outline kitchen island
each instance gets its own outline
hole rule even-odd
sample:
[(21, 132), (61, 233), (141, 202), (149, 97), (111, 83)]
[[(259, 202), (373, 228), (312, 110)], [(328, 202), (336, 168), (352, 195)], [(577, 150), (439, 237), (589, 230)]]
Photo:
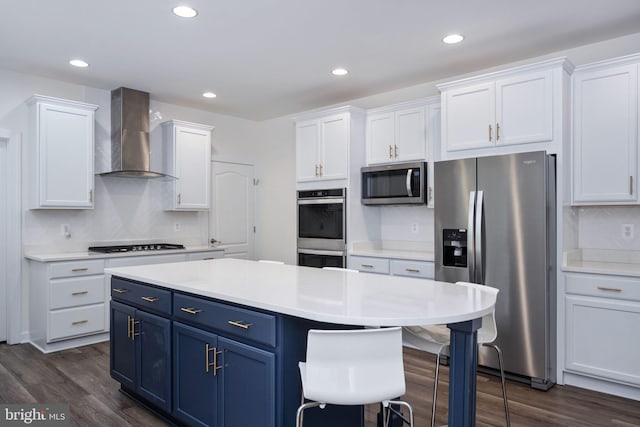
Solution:
[[(307, 330), (311, 328), (338, 328), (370, 326), (405, 326), (435, 324), (448, 324), (452, 332), (449, 426), (475, 425), (475, 394), (476, 332), (484, 315), (492, 311), (494, 302), (488, 293), (461, 285), (399, 277), (375, 275), (230, 259), (105, 269), (112, 277), (111, 330), (111, 375), (121, 382), (123, 391), (179, 421), (194, 425), (243, 425), (288, 426), (295, 424), (295, 409), (301, 398), (297, 363), (304, 358)], [(362, 425), (362, 409), (333, 407), (336, 417), (330, 425)], [(327, 425), (329, 412), (318, 417), (311, 414), (305, 417), (305, 426)]]

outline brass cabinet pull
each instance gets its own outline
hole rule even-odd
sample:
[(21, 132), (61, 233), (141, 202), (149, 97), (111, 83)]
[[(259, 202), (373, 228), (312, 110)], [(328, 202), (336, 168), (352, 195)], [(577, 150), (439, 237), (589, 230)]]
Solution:
[(492, 140), (492, 128), (491, 124), (489, 124), (488, 129), (489, 142), (493, 141)]
[(86, 268), (75, 268), (70, 271), (74, 272), (81, 272), (86, 271), (89, 269), (85, 267)]
[(623, 291), (621, 290), (623, 289), (617, 288), (606, 287), (598, 286), (597, 289), (604, 291), (619, 292)]
[(93, 192), (92, 188), (89, 192), (89, 202), (92, 203), (93, 203)]
[[(213, 366), (213, 375), (216, 376), (217, 370), (222, 368), (221, 366), (217, 366), (217, 356), (223, 352), (221, 351), (217, 351), (217, 347), (212, 347), (207, 343), (205, 347), (205, 361), (206, 365), (205, 368), (205, 372), (209, 373), (209, 368)], [(213, 362), (209, 362), (209, 353), (213, 351)]]
[(389, 158), (392, 159), (393, 157), (393, 150), (391, 145), (389, 145)]
[(497, 142), (500, 138), (500, 127), (499, 123), (496, 123), (496, 140)]
[(361, 264), (362, 267), (367, 268), (373, 268), (374, 266), (370, 264)]
[(398, 158), (398, 149), (397, 145), (394, 144), (394, 157), (397, 158)]
[(123, 294), (129, 291), (128, 289), (114, 288), (113, 287), (113, 291), (120, 294)]
[(319, 166), (319, 176), (323, 176), (323, 166), (321, 163)]
[(632, 195), (633, 195), (633, 176), (629, 176), (629, 194)]
[(157, 297), (142, 296), (141, 299), (148, 302), (153, 303), (157, 302), (160, 299)]
[(216, 258), (213, 257), (209, 257), (207, 258), (203, 258), (203, 260), (212, 260)]
[(139, 335), (140, 335), (139, 331), (137, 334), (135, 331), (135, 325), (140, 323), (140, 321), (136, 321), (132, 316), (131, 321), (131, 335), (130, 337), (132, 341), (135, 341), (135, 337)]
[(131, 316), (128, 315), (127, 318), (127, 337), (130, 338), (131, 338), (131, 322), (132, 320)]
[(180, 310), (189, 314), (195, 315), (202, 311), (203, 310), (199, 309), (180, 307), (182, 308)]
[(81, 321), (76, 321), (72, 322), (72, 325), (77, 325), (81, 324), (88, 323), (88, 320), (79, 320)]
[(76, 296), (88, 294), (88, 291), (76, 291), (78, 292), (74, 292), (70, 295), (75, 296)]
[(247, 324), (240, 320), (241, 321), (228, 321), (228, 324), (234, 326), (239, 327), (246, 330), (249, 329), (252, 324)]
[(179, 206), (181, 203), (181, 193), (179, 193), (177, 197), (177, 202)]
[(406, 268), (405, 270), (408, 272), (415, 273), (419, 273), (420, 271), (419, 269), (413, 268)]
[(318, 164), (316, 164), (315, 167), (315, 176), (318, 176)]

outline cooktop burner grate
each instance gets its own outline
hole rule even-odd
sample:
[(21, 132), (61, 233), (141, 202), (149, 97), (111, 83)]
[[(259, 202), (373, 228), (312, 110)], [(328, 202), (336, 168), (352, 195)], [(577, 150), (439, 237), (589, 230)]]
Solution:
[(122, 245), (106, 246), (93, 246), (88, 248), (88, 251), (102, 253), (120, 253), (138, 251), (150, 251), (173, 250), (186, 249), (183, 245), (179, 244), (161, 243), (150, 243), (148, 244)]

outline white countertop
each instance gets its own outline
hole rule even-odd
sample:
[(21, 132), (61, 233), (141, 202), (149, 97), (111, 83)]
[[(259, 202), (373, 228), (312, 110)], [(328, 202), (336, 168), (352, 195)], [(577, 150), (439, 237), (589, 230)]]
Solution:
[(340, 324), (374, 326), (403, 326), (452, 323), (475, 319), (491, 312), (493, 306), (491, 296), (481, 290), (462, 285), (394, 276), (369, 274), (266, 263), (236, 259), (218, 259), (212, 260), (104, 269), (107, 273), (176, 290), (312, 320)]
[(615, 275), (619, 275), (635, 277), (640, 277), (640, 264), (628, 263), (600, 262), (602, 261), (570, 261), (563, 266), (563, 271), (568, 272), (573, 272), (597, 274)]
[(563, 263), (562, 270), (566, 272), (572, 272), (598, 274), (630, 276), (631, 277), (640, 277), (640, 252), (635, 251), (619, 250), (585, 249), (576, 249), (567, 251), (563, 255)]
[(349, 255), (409, 260), (416, 261), (434, 261), (433, 243), (425, 242), (391, 241), (388, 240), (384, 241), (361, 241), (353, 242), (349, 251)]
[(348, 255), (385, 258), (400, 259), (416, 261), (434, 261), (434, 252), (392, 249), (372, 248), (367, 249), (352, 249)]
[(24, 257), (31, 260), (43, 262), (64, 261), (115, 258), (145, 256), (176, 254), (185, 253), (204, 252), (222, 250), (214, 247), (206, 246), (189, 246), (184, 249), (149, 251), (133, 251), (121, 253), (109, 253), (111, 254), (84, 251), (80, 252), (39, 253), (25, 253)]

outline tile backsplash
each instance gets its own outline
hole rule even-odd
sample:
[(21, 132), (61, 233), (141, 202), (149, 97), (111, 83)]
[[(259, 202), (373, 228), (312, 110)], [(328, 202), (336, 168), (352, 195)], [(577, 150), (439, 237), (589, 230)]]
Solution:
[[(106, 178), (95, 176), (95, 210), (25, 210), (23, 220), (23, 241), (25, 252), (67, 252), (84, 251), (90, 245), (102, 243), (132, 241), (164, 241), (189, 245), (203, 245), (207, 243), (208, 225), (208, 212), (172, 212), (163, 210), (169, 194), (169, 183), (161, 180), (126, 178)], [(63, 223), (69, 225), (70, 237), (66, 237), (62, 230)], [(179, 230), (175, 231), (177, 223)]]
[(597, 207), (585, 207), (575, 208), (578, 212), (578, 247), (582, 249), (632, 250), (636, 251), (640, 250), (640, 206), (617, 206), (607, 207), (599, 206)]

